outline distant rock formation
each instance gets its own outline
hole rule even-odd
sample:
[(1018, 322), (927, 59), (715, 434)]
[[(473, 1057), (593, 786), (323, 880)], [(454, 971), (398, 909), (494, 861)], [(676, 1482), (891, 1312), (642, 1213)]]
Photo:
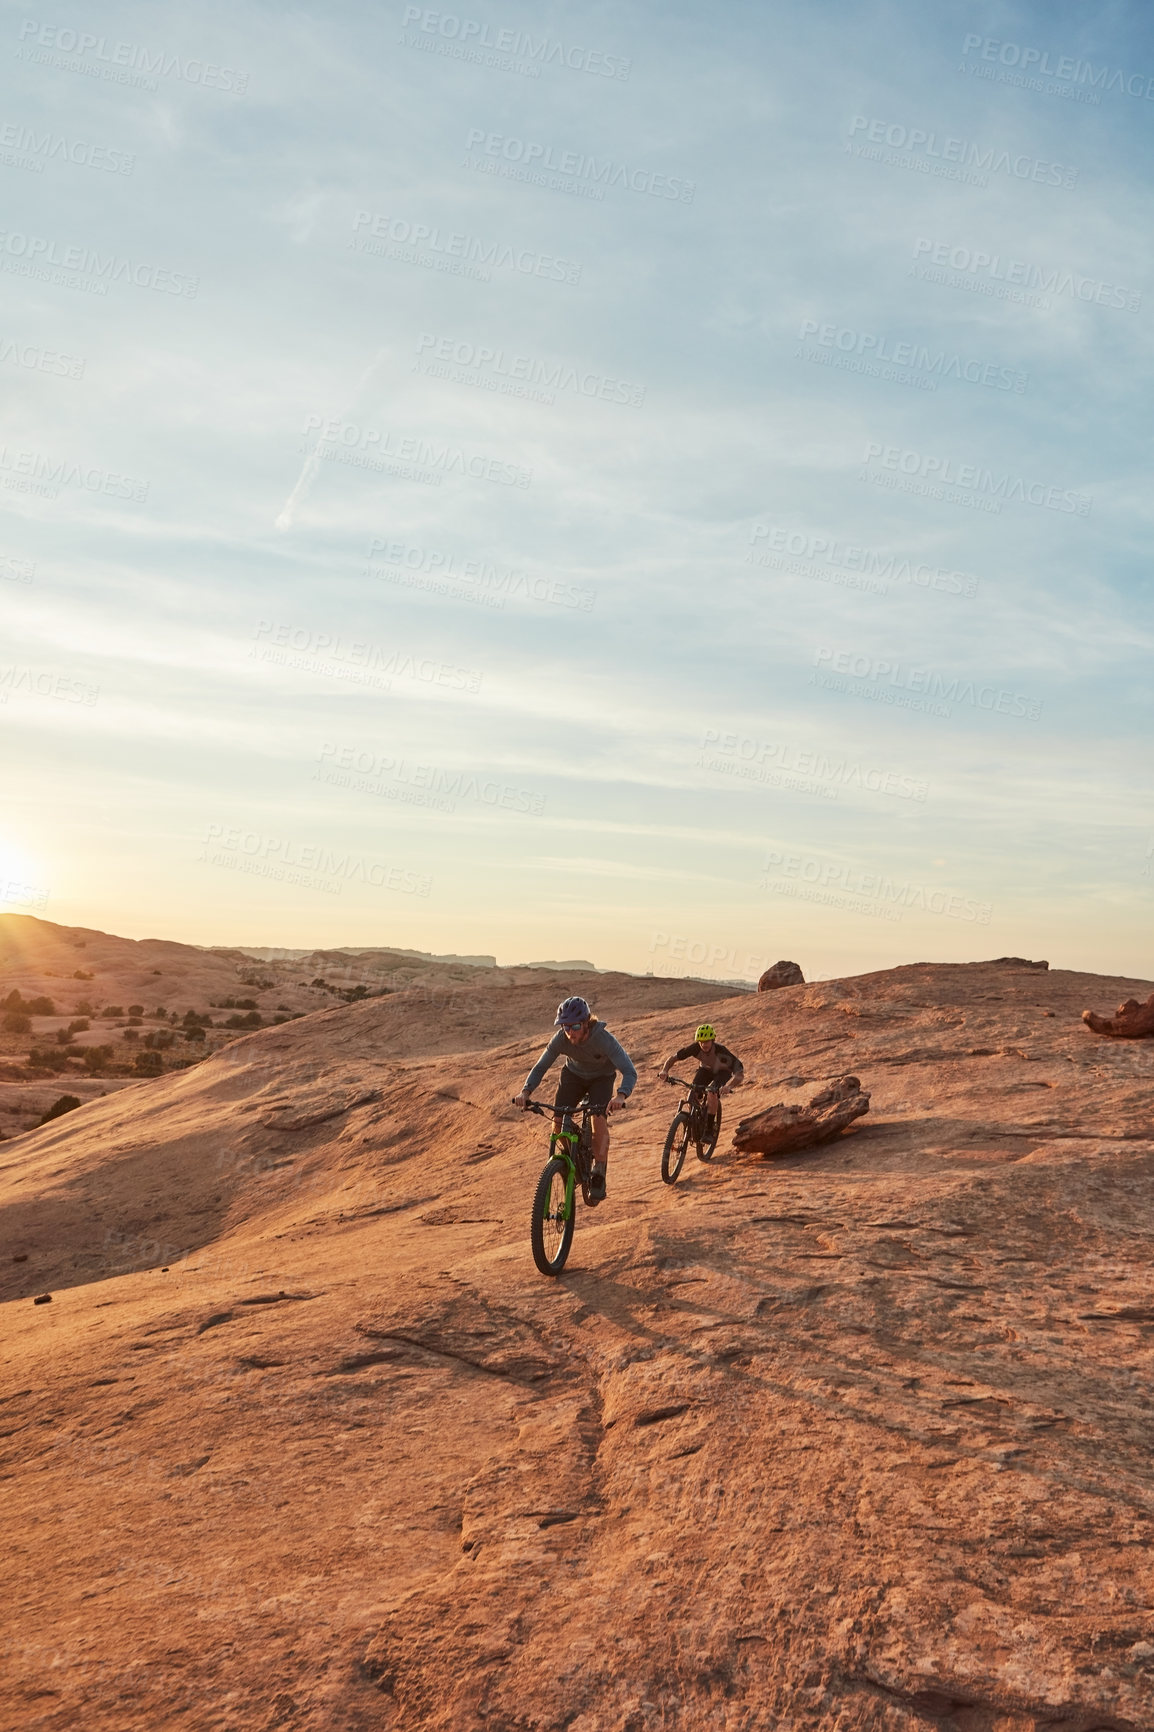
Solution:
[(758, 992), (805, 983), (803, 973), (799, 965), (791, 961), (779, 960), (762, 974), (758, 982)]
[(1049, 965), (1047, 960), (1035, 961), (1018, 957), (1002, 957), (993, 960), (994, 965), (1009, 965), (1044, 971), (1048, 971)]
[(807, 1106), (776, 1104), (738, 1123), (734, 1135), (734, 1146), (740, 1153), (759, 1153), (767, 1157), (786, 1155), (829, 1140), (839, 1134), (849, 1123), (869, 1110), (870, 1094), (862, 1090), (858, 1077), (846, 1075), (811, 1099)]
[(1154, 1036), (1154, 993), (1142, 1004), (1132, 998), (1120, 1005), (1113, 1017), (1103, 1017), (1088, 1009), (1082, 1013), (1082, 1020), (1096, 1033), (1125, 1038), (1138, 1038)]

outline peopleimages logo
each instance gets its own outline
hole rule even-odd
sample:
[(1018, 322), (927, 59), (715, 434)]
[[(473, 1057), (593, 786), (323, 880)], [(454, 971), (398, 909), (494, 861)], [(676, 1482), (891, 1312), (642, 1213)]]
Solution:
[(887, 336), (807, 319), (801, 322), (799, 337), (803, 342), (812, 336), (827, 349), (875, 363), (889, 363), (894, 367), (928, 375), (935, 389), (939, 379), (952, 379), (1019, 394), (1025, 393), (1028, 381), (1027, 373), (1008, 367), (948, 353), (945, 349), (931, 350), (926, 344), (904, 340), (893, 340)]
[[(339, 895), (345, 884), (351, 882), (428, 897), (431, 879), (408, 868), (317, 845), (303, 844), (213, 822), (208, 827), (198, 861)], [(210, 856), (209, 849), (220, 850)]]
[(1125, 72), (1106, 63), (1096, 68), (1091, 62), (1072, 56), (1057, 56), (1052, 65), (1050, 51), (968, 33), (964, 39), (962, 52), (964, 58), (975, 54), (979, 61), (1017, 69), (1026, 74), (1049, 77), (1101, 91), (1112, 91), (1142, 100), (1154, 100), (1154, 76)]
[(389, 431), (314, 414), (307, 417), (303, 433), (306, 440), (317, 435), (317, 449), (323, 457), (375, 471), (395, 472), (396, 465), (411, 465), (439, 485), (444, 474), (457, 474), (501, 485), (527, 488), (532, 482), (533, 469), (480, 453), (468, 451), (433, 439), (395, 434)]
[[(872, 160), (983, 186), (988, 185), (988, 174), (1003, 173), (1013, 178), (1070, 189), (1076, 184), (1080, 170), (1055, 162), (990, 146), (984, 148), (970, 141), (903, 124), (855, 116), (850, 124), (846, 151)], [(886, 157), (881, 148), (904, 153), (896, 157)]]
[[(541, 816), (546, 805), (546, 795), (475, 775), (467, 770), (454, 770), (349, 746), (327, 743), (322, 747), (319, 761), (322, 767), (314, 773), (314, 779), (419, 805), (428, 805), (453, 812), (457, 800), (467, 800), (496, 809)], [(400, 786), (390, 789), (381, 785), (386, 781)]]
[[(867, 441), (863, 460), (867, 466), (862, 479), (881, 481), (887, 480), (884, 471), (920, 484), (919, 490), (931, 497), (950, 498), (953, 491), (962, 490), (955, 502), (985, 501), (985, 508), (998, 512), (1003, 502), (1017, 502), (1070, 514), (1089, 516), (1093, 498), (1078, 492), (969, 464), (956, 464), (952, 459)], [(868, 468), (875, 462), (881, 466), (877, 472)]]
[[(493, 29), (489, 23), (407, 4), (402, 19), (403, 27), (413, 26), (433, 40), (426, 42), (401, 40), (403, 44), (495, 66), (499, 69), (521, 71), (539, 78), (541, 66), (556, 65), (580, 72), (623, 81), (629, 78), (631, 60), (577, 45), (569, 45), (545, 35), (536, 37), (529, 32), (511, 28)], [(507, 64), (499, 57), (507, 57)]]
[[(810, 683), (832, 689), (854, 692), (850, 681), (862, 683), (854, 694), (899, 707), (927, 709), (926, 700), (939, 706), (933, 713), (949, 716), (951, 702), (997, 714), (1040, 719), (1042, 701), (988, 685), (980, 685), (956, 675), (949, 677), (930, 667), (907, 667), (895, 660), (824, 647), (815, 650), (815, 667), (844, 678), (834, 680), (824, 673), (812, 675)], [(913, 694), (920, 702), (904, 702), (905, 694)]]
[(767, 741), (710, 728), (704, 731), (701, 754), (696, 765), (724, 774), (797, 792), (819, 792), (826, 798), (836, 798), (840, 786), (924, 803), (929, 790), (928, 783), (891, 768), (867, 764), (846, 756), (814, 749), (799, 749), (790, 743)]
[(155, 77), (165, 77), (237, 95), (246, 93), (249, 73), (194, 58), (184, 58), (168, 51), (123, 41), (110, 45), (110, 38), (25, 18), (20, 28), (18, 58), (76, 71), (108, 81), (131, 84), (155, 91)]
[(887, 583), (906, 583), (919, 588), (968, 597), (976, 595), (980, 583), (976, 575), (853, 544), (840, 542), (837, 538), (760, 523), (751, 530), (750, 541), (754, 548), (764, 541), (767, 550), (747, 554), (746, 561), (809, 576), (819, 564), (859, 576), (867, 586), (885, 595)]
[[(415, 586), (458, 596), (466, 594), (455, 587), (457, 581), (475, 586), (473, 594), (498, 607), (503, 607), (505, 599), (514, 598), (544, 602), (585, 612), (592, 611), (597, 591), (557, 578), (535, 577), (521, 570), (497, 566), (482, 560), (457, 560), (453, 554), (399, 541), (373, 537), (368, 548), (368, 559), (380, 557), (393, 566), (401, 568), (417, 580)], [(370, 566), (365, 575), (378, 580), (395, 581), (392, 574)]]
[(96, 293), (106, 293), (108, 282), (128, 282), (138, 287), (195, 299), (200, 280), (115, 253), (102, 254), (86, 246), (62, 244), (55, 239), (0, 229), (0, 268), (18, 274), (41, 277), (53, 270), (92, 280)]
[(349, 248), (383, 257), (423, 264), (430, 268), (474, 276), (478, 280), (489, 281), (492, 269), (509, 269), (526, 276), (574, 285), (580, 282), (582, 265), (533, 249), (494, 242), (487, 243), (469, 235), (425, 223), (359, 210), (351, 223), (355, 238)]
[(26, 343), (0, 336), (0, 362), (75, 380), (83, 379), (86, 363), (85, 359), (34, 344)]
[(380, 675), (409, 678), (424, 684), (477, 694), (483, 680), (481, 671), (444, 663), (429, 657), (416, 657), (402, 650), (390, 650), (363, 640), (344, 640), (339, 635), (262, 619), (253, 633), (259, 645), (248, 652), (253, 659), (271, 661), (298, 671), (318, 672), (351, 679), (356, 683), (381, 683)]
[(554, 392), (569, 391), (581, 396), (637, 407), (644, 402), (645, 386), (559, 362), (547, 362), (524, 355), (508, 354), (504, 349), (422, 333), (418, 343), (418, 358), (413, 364), (414, 371), (506, 394), (521, 396), (550, 405), (556, 401)]
[(3, 484), (18, 491), (39, 493), (43, 497), (56, 498), (61, 486), (72, 486), (82, 491), (143, 503), (147, 501), (150, 483), (93, 465), (86, 465), (29, 451), (15, 451), (5, 445), (0, 445), (0, 471), (4, 471)]
[(993, 285), (1005, 285), (1006, 289), (1019, 289), (1042, 295), (1060, 295), (1105, 308), (1138, 312), (1141, 300), (1140, 291), (1084, 275), (1064, 267), (1044, 267), (975, 248), (919, 237), (914, 243), (913, 256), (915, 260), (925, 260), (940, 273), (933, 278), (925, 267), (910, 274), (941, 282), (946, 269), (991, 286), (985, 292), (997, 293)]
[(770, 892), (891, 920), (901, 920), (906, 912), (912, 910), (984, 925), (989, 924), (993, 905), (942, 889), (896, 880), (881, 872), (860, 870), (833, 862), (772, 850), (767, 853), (763, 870), (781, 874), (777, 878), (764, 877), (759, 887)]
[[(479, 150), (483, 155), (476, 161), (466, 156), (466, 166), (483, 168), (494, 173), (510, 172), (513, 178), (524, 178), (537, 182), (546, 175), (556, 176), (574, 190), (581, 188), (584, 196), (602, 199), (605, 187), (616, 187), (639, 194), (692, 204), (697, 184), (681, 178), (570, 150), (555, 152), (552, 145), (473, 128), (467, 136), (466, 151)], [(485, 157), (496, 159), (491, 166), (484, 161)]]
[(46, 160), (59, 160), (105, 172), (132, 175), (136, 159), (133, 153), (98, 145), (47, 131), (39, 132), (32, 127), (16, 123), (0, 124), (0, 148), (17, 152), (31, 159), (39, 170)]

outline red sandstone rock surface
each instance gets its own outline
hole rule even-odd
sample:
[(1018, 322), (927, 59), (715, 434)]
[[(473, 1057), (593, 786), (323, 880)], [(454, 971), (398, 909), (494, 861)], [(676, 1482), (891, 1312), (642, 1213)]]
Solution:
[(1132, 1038), (1141, 1038), (1154, 1035), (1154, 994), (1143, 1004), (1132, 998), (1120, 1004), (1113, 1017), (1104, 1017), (1089, 1009), (1083, 1012), (1082, 1019), (1092, 1031), (1117, 1037)]
[[(445, 1015), (391, 998), (331, 1010), (240, 1040), (193, 1070), (126, 1089), (0, 1147), (4, 1318), (0, 1373), (0, 1498), (6, 1530), (1, 1725), (41, 1732), (295, 1728), (303, 1732), (554, 1732), (928, 1732), (1133, 1732), (1153, 1726), (1154, 1049), (1088, 1040), (1079, 1009), (1153, 984), (999, 965), (917, 966), (678, 1010), (652, 1003), (653, 982), (622, 983), (608, 1019), (640, 1064), (642, 1088), (614, 1131), (609, 1202), (582, 1215), (562, 1279), (538, 1277), (528, 1251), (528, 1201), (545, 1152), (540, 1125), (506, 1104), (547, 1033), (556, 989), (538, 979), (462, 1014), (456, 1053)], [(654, 1070), (704, 1013), (746, 1064), (745, 1112), (852, 1071), (872, 1095), (870, 1114), (825, 1147), (761, 1166), (724, 1149), (664, 1187), (658, 1159), (672, 1105)]]
[(777, 1103), (739, 1122), (734, 1131), (733, 1146), (740, 1154), (754, 1153), (770, 1158), (817, 1146), (834, 1138), (869, 1110), (869, 1093), (862, 1090), (857, 1076), (847, 1076), (835, 1080), (805, 1103)]

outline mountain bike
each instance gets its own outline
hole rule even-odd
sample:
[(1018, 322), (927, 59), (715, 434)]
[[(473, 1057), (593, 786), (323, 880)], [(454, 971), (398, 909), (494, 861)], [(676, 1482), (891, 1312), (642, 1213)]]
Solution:
[(679, 1108), (670, 1125), (662, 1154), (661, 1171), (663, 1181), (670, 1185), (676, 1181), (681, 1171), (690, 1143), (694, 1142), (699, 1160), (709, 1162), (715, 1150), (721, 1127), (721, 1103), (719, 1099), (716, 1118), (709, 1113), (706, 1102), (709, 1086), (690, 1083), (680, 1078), (669, 1076), (666, 1081), (686, 1088), (690, 1094), (679, 1102)]
[[(531, 1244), (535, 1265), (542, 1274), (556, 1276), (561, 1273), (569, 1253), (575, 1228), (575, 1192), (579, 1182), (584, 1203), (590, 1204), (589, 1186), (592, 1172), (592, 1113), (587, 1105), (582, 1109), (580, 1127), (569, 1110), (561, 1112), (562, 1129), (551, 1134), (548, 1159), (537, 1184), (531, 1218)], [(524, 1109), (549, 1118), (555, 1117), (554, 1109), (530, 1099)]]

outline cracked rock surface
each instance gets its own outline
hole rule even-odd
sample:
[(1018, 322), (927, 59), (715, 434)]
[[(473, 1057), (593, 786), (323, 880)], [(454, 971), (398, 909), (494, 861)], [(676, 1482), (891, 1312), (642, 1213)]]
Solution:
[[(541, 1037), (451, 1055), (430, 1012), (431, 1057), (392, 1055), (381, 1037), (385, 1001), (350, 1006), (252, 1036), (193, 1070), (90, 1106), (2, 1146), (0, 1492), (5, 1531), (0, 1726), (40, 1732), (298, 1728), (303, 1732), (713, 1732), (1147, 1732), (1154, 1724), (1154, 1093), (1154, 1046), (1104, 1044), (1081, 1024), (1082, 1005), (1147, 995), (1151, 983), (1030, 969), (1013, 963), (917, 966), (676, 1009), (617, 1009), (611, 1025), (638, 1062), (642, 1086), (614, 1130), (607, 1203), (580, 1214), (570, 1262), (558, 1281), (538, 1276), (528, 1250), (529, 1200), (546, 1151), (541, 1123), (508, 1107)], [(725, 1147), (663, 1186), (659, 1151), (677, 1100), (654, 1073), (704, 1013), (745, 1063), (750, 1086), (725, 1102), (731, 1120), (853, 1072), (871, 1097), (869, 1114), (826, 1145), (764, 1164)]]

